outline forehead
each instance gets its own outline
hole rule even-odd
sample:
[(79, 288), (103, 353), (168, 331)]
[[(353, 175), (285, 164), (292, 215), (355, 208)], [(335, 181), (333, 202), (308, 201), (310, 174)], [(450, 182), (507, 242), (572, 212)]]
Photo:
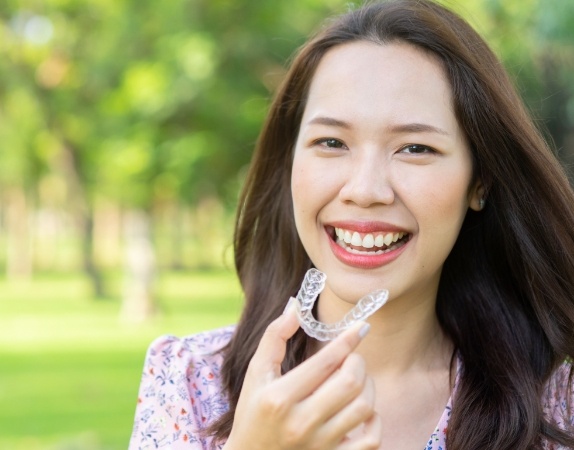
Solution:
[(326, 109), (359, 119), (374, 113), (382, 119), (402, 121), (436, 121), (439, 115), (443, 126), (458, 127), (454, 113), (452, 91), (442, 64), (437, 57), (409, 44), (400, 42), (385, 44), (380, 44), (364, 41), (357, 41), (334, 47), (326, 53), (320, 62), (312, 79), (306, 104), (305, 115), (313, 114), (315, 109)]

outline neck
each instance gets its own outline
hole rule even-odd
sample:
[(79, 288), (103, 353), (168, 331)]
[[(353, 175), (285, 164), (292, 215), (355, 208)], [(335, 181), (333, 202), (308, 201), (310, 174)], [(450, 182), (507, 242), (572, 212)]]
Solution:
[[(418, 301), (407, 301), (407, 299), (396, 299), (391, 301), (374, 314), (368, 321), (371, 325), (370, 332), (356, 350), (365, 359), (368, 372), (372, 374), (386, 374), (390, 376), (400, 376), (413, 371), (427, 371), (443, 370), (450, 365), (453, 348), (452, 342), (446, 337), (439, 324), (435, 311), (435, 297), (423, 300), (419, 297)], [(323, 304), (319, 302), (319, 318), (327, 323), (335, 321), (343, 308), (342, 305), (333, 305), (328, 300)]]

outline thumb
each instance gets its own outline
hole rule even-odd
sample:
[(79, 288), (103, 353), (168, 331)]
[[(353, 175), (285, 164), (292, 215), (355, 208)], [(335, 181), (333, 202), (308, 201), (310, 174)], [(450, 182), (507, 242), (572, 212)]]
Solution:
[(273, 378), (278, 378), (281, 374), (281, 365), (285, 357), (287, 341), (295, 334), (299, 327), (299, 320), (297, 316), (297, 303), (294, 298), (290, 298), (289, 302), (283, 314), (272, 322), (267, 328), (262, 337), (258, 347), (250, 363), (256, 373), (263, 373), (268, 374)]

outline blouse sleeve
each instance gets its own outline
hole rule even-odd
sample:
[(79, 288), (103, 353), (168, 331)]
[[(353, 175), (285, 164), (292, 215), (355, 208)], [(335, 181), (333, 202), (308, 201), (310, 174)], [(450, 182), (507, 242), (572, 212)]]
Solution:
[(223, 358), (220, 351), (227, 343), (231, 337), (233, 329), (227, 328), (179, 339), (173, 336), (162, 336), (151, 344), (147, 352), (139, 392), (133, 430), (128, 450), (162, 449), (167, 450), (202, 450), (211, 448), (211, 439), (201, 434), (202, 430), (228, 410), (228, 402), (222, 388), (220, 373)]
[[(568, 431), (574, 431), (574, 391), (572, 383), (574, 380), (574, 370), (572, 364), (568, 363), (564, 363), (554, 372), (547, 383), (543, 398), (543, 411), (546, 418), (561, 429)], [(559, 447), (555, 445), (545, 444), (544, 449), (560, 450), (566, 447)]]

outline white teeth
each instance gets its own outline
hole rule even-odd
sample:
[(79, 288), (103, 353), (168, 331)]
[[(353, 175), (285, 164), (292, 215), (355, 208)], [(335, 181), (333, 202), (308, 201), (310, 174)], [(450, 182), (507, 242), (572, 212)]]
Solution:
[(388, 246), (389, 245), (393, 242), (393, 234), (389, 234), (391, 233), (387, 234), (386, 234), (384, 238), (384, 244)]
[(375, 241), (374, 238), (372, 234), (368, 234), (363, 238), (362, 243), (362, 247), (367, 248), (371, 248), (375, 245)]
[(350, 244), (352, 239), (351, 233), (349, 231), (345, 231), (343, 237), (343, 241), (344, 239), (345, 243)]
[(369, 255), (373, 255), (373, 254), (377, 255), (385, 253), (391, 250), (391, 249), (384, 250), (370, 251), (360, 251), (356, 249), (348, 247), (344, 247), (347, 252), (355, 254)]
[[(346, 247), (343, 243), (358, 247), (362, 247), (368, 249), (375, 247), (389, 246), (405, 236), (408, 233), (402, 232), (376, 234), (376, 236), (371, 233), (366, 234), (362, 239), (360, 233), (342, 229), (343, 228), (335, 228), (335, 233), (341, 246)], [(350, 251), (354, 249), (347, 248)], [(372, 253), (372, 251), (368, 253)]]

